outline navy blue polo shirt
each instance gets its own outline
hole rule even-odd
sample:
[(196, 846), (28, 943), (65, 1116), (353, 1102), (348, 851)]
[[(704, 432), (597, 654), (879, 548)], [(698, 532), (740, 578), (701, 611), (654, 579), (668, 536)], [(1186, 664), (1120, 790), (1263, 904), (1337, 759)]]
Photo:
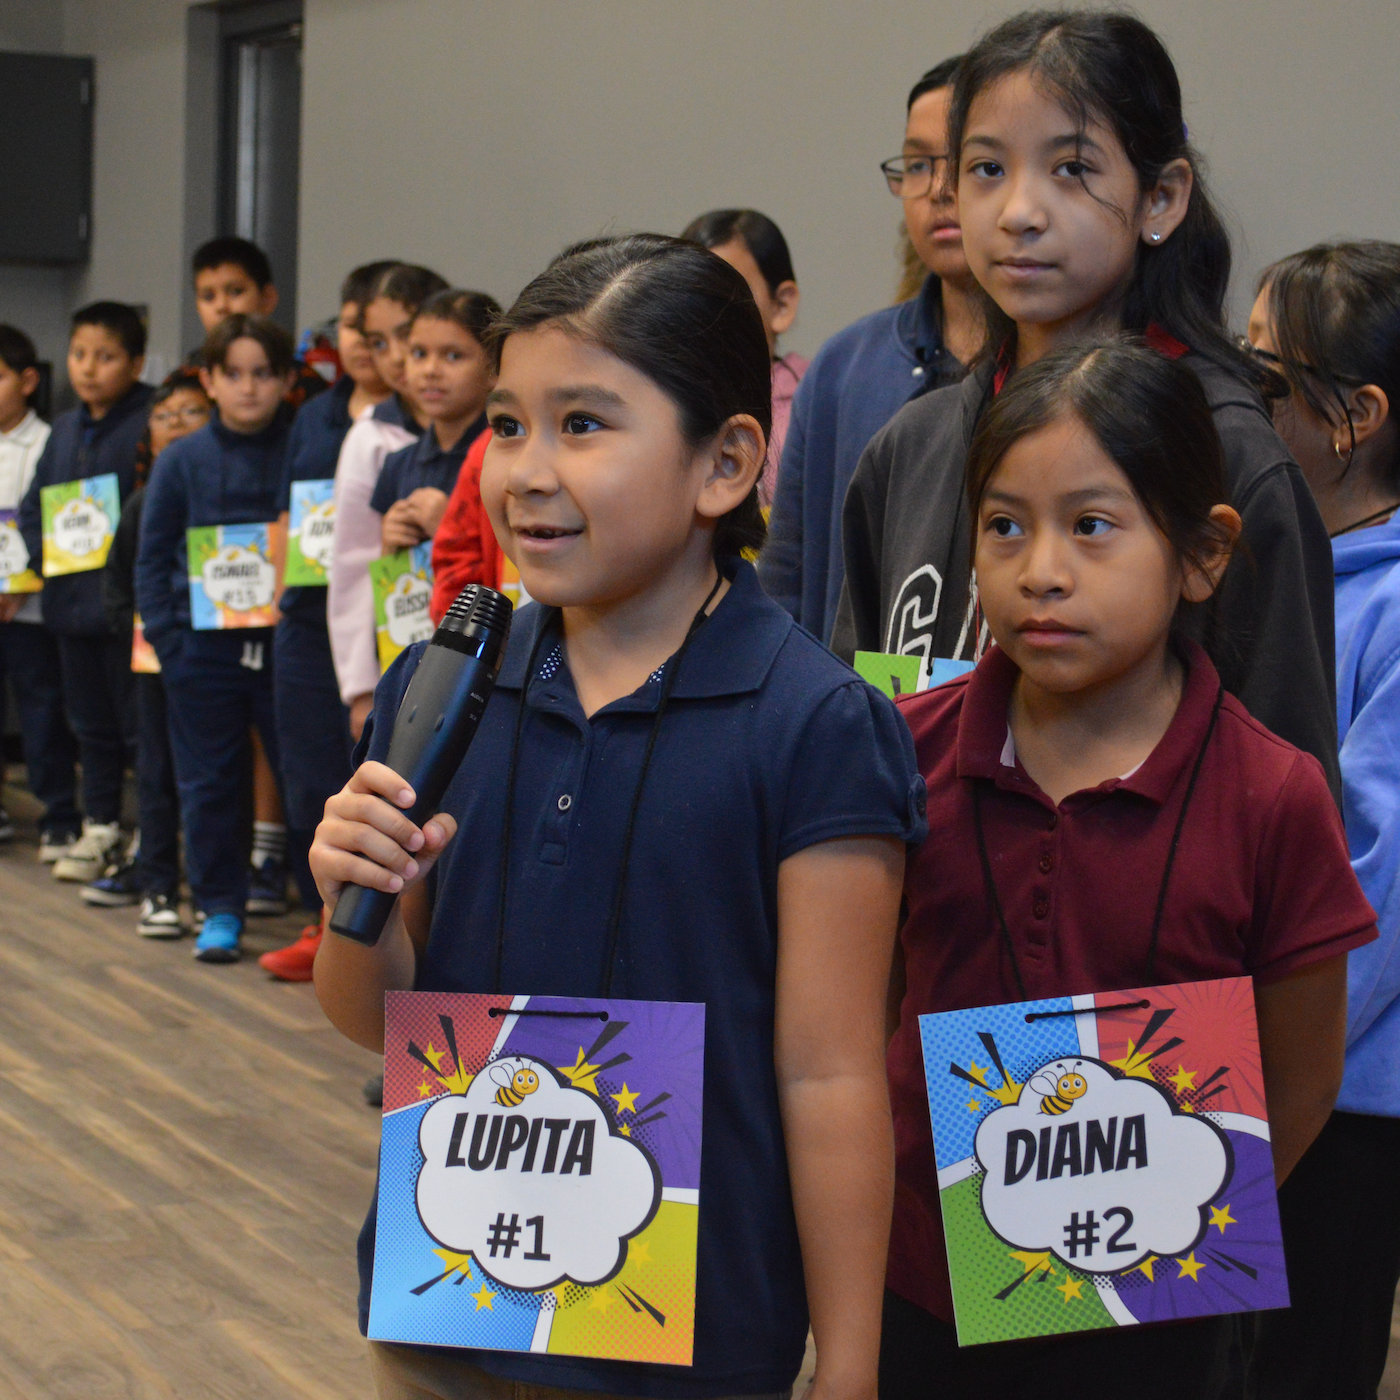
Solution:
[[(488, 1351), (463, 1351), (464, 1358), (496, 1375), (531, 1384), (681, 1399), (777, 1392), (791, 1385), (802, 1361), (808, 1318), (780, 1118), (773, 1048), (779, 864), (810, 845), (840, 837), (879, 834), (916, 842), (925, 835), (924, 792), (908, 731), (891, 703), (837, 660), (761, 591), (752, 565), (731, 560), (733, 585), (691, 641), (672, 689), (638, 811), (611, 994), (617, 997), (706, 1003), (706, 1047), (694, 1366), (682, 1367)], [(490, 992), (493, 980), (502, 832), (511, 737), (522, 696), (527, 707), (517, 770), (502, 987), (510, 993), (596, 995), (602, 990), (607, 931), (629, 810), (662, 689), (663, 668), (637, 691), (584, 718), (558, 637), (557, 613), (531, 604), (518, 614), (497, 685), (478, 733), (441, 806), (457, 818), (460, 831), (436, 869), (435, 914), (416, 984), (421, 991)], [(424, 646), (403, 654), (382, 680), (357, 756), (384, 759), (395, 713)], [(373, 1208), (361, 1238), (361, 1327), (366, 1326), (375, 1223)], [(542, 626), (534, 675), (525, 686), (527, 657)]]
[(436, 432), (430, 428), (424, 431), (417, 441), (386, 456), (371, 498), (371, 507), (383, 516), (391, 506), (421, 487), (432, 487), (450, 495), (455, 485), (466, 452), (486, 426), (484, 413), (464, 431), (453, 445), (445, 449), (440, 445)]

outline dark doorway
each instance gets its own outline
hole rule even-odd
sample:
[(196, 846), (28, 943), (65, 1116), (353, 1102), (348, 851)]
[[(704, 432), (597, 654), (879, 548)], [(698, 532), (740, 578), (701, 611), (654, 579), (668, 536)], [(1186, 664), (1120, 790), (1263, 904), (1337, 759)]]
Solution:
[(274, 318), (295, 335), (296, 318), (302, 35), (301, 0), (268, 0), (262, 3), (225, 8), (220, 11), (220, 89), (219, 232), (251, 239), (268, 253), (281, 298)]

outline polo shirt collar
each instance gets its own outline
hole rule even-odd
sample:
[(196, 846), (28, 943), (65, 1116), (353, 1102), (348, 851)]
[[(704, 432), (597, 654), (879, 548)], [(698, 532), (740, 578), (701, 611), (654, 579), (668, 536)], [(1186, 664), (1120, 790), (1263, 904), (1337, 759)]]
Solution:
[[(732, 580), (729, 590), (692, 638), (670, 700), (706, 699), (755, 692), (762, 686), (780, 650), (795, 626), (790, 616), (769, 600), (760, 587), (754, 566), (745, 560), (724, 560), (720, 568)], [(496, 685), (498, 689), (521, 690), (527, 661), (542, 630), (545, 634), (535, 654), (537, 670), (562, 635), (557, 610), (532, 603), (518, 615)], [(662, 684), (650, 680), (635, 693), (607, 707), (654, 711), (659, 700)]]
[(7, 432), (0, 431), (0, 442), (9, 442), (25, 448), (30, 445), (39, 437), (41, 422), (36, 412), (31, 408), (16, 426)]
[[(1110, 779), (1087, 792), (1099, 794), (1121, 791), (1132, 792), (1161, 807), (1168, 799), (1182, 774), (1192, 766), (1207, 734), (1220, 686), (1219, 676), (1202, 646), (1188, 639), (1177, 646), (1186, 670), (1181, 701), (1165, 734), (1144, 762), (1127, 777)], [(1011, 770), (1000, 762), (1006, 741), (1010, 698), (1019, 670), (998, 646), (989, 649), (970, 677), (958, 720), (957, 771), (960, 778), (985, 778), (1008, 790), (1019, 791), (1048, 801), (1019, 765)]]

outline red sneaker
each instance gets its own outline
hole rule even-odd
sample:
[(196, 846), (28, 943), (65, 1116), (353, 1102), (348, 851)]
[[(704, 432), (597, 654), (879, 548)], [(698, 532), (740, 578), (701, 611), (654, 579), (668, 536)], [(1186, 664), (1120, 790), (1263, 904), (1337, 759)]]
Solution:
[(286, 947), (263, 954), (259, 959), (259, 965), (278, 979), (293, 982), (307, 982), (312, 980), (314, 960), (321, 941), (322, 935), (319, 925), (308, 925), (296, 941)]

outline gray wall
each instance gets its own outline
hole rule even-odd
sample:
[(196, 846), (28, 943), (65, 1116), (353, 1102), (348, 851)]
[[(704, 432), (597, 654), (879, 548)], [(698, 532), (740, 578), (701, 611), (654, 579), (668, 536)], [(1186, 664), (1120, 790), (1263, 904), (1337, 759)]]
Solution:
[[(565, 242), (609, 229), (677, 228), (694, 213), (719, 204), (754, 204), (775, 216), (788, 234), (805, 296), (790, 345), (808, 351), (839, 326), (890, 298), (898, 206), (884, 191), (875, 165), (899, 148), (904, 92), (923, 69), (1017, 6), (1005, 3), (934, 7), (911, 0), (692, 0), (686, 4), (633, 0), (306, 0), (300, 323), (332, 312), (338, 279), (355, 262), (388, 255), (417, 259), (506, 300)], [(1400, 51), (1400, 4), (1379, 0), (1324, 6), (1293, 0), (1140, 0), (1139, 11), (1164, 34), (1182, 72), (1190, 127), (1239, 234), (1235, 312), (1242, 313), (1256, 269), (1272, 258), (1329, 235), (1400, 237), (1400, 109), (1394, 101), (1394, 55)], [(53, 47), (97, 57), (97, 177), (93, 266), (50, 295), (58, 314), (85, 295), (118, 296), (150, 305), (153, 349), (171, 359), (180, 353), (185, 231), (184, 0), (60, 0), (28, 0), (0, 0), (0, 44)], [(0, 268), (0, 316), (35, 302), (32, 276)]]

